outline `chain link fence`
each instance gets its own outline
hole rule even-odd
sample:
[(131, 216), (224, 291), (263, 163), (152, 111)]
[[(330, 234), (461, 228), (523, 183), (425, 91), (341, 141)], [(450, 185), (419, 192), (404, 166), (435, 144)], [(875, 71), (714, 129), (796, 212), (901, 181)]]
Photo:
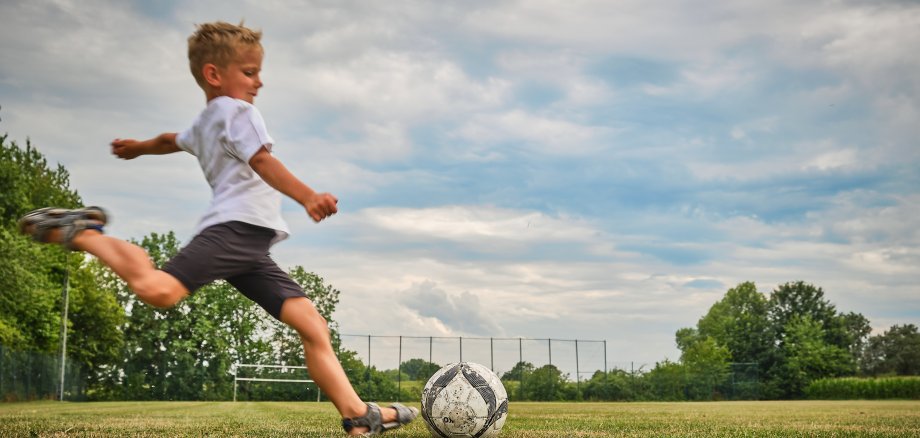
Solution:
[[(362, 397), (395, 397), (402, 400), (415, 401), (427, 380), (440, 367), (452, 362), (476, 362), (489, 368), (502, 379), (512, 400), (586, 400), (609, 401), (663, 400), (748, 400), (760, 398), (761, 386), (757, 363), (732, 363), (727, 366), (701, 371), (671, 363), (661, 367), (652, 363), (608, 360), (607, 341), (596, 340), (475, 337), (393, 336), (340, 334), (342, 348), (356, 353), (366, 369), (355, 384)], [(380, 378), (388, 379), (396, 386), (392, 392), (381, 391)]]
[(0, 400), (7, 402), (48, 399), (67, 400), (83, 400), (85, 396), (85, 380), (77, 366), (70, 365), (66, 360), (62, 371), (60, 356), (31, 352), (13, 351), (0, 344)]

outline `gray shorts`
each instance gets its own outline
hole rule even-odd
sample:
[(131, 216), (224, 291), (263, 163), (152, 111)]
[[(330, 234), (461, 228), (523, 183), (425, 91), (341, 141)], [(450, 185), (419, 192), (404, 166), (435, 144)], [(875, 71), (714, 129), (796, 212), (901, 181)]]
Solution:
[(271, 229), (236, 221), (209, 226), (199, 234), (161, 269), (175, 277), (192, 293), (199, 288), (216, 280), (225, 279), (245, 296), (261, 306), (275, 318), (280, 320), (281, 306), (288, 297), (307, 297), (302, 288), (287, 275), (271, 258), (269, 254), (270, 243), (275, 236), (275, 231)]

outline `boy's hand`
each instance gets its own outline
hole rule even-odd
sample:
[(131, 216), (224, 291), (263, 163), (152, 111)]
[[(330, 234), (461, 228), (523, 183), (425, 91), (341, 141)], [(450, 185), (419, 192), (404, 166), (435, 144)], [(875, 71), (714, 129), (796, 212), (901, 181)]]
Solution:
[(141, 146), (141, 142), (131, 139), (116, 139), (111, 142), (112, 150), (112, 154), (122, 159), (129, 160), (137, 157), (143, 154), (143, 149)]
[(305, 208), (309, 216), (317, 223), (337, 212), (337, 198), (329, 193), (320, 193), (312, 196), (304, 205)]

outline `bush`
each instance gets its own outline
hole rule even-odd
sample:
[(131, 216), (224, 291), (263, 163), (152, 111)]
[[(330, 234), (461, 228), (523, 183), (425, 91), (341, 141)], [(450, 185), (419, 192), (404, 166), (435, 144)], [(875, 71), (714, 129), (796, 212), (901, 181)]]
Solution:
[(899, 376), (901, 377), (869, 378), (837, 378), (819, 379), (812, 382), (805, 389), (806, 397), (810, 399), (828, 399), (835, 400), (858, 399), (920, 399), (920, 377)]

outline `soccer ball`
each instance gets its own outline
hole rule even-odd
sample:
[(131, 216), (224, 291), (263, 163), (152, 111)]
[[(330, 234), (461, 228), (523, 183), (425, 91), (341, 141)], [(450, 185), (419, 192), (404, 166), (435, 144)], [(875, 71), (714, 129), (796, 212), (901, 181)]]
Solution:
[(506, 419), (508, 411), (508, 399), (506, 391), (499, 378), (488, 368), (480, 364), (468, 362), (460, 362), (444, 366), (429, 379), (423, 390), (421, 398), (421, 414), (432, 435), (440, 438), (485, 437), (494, 437), (498, 435)]

